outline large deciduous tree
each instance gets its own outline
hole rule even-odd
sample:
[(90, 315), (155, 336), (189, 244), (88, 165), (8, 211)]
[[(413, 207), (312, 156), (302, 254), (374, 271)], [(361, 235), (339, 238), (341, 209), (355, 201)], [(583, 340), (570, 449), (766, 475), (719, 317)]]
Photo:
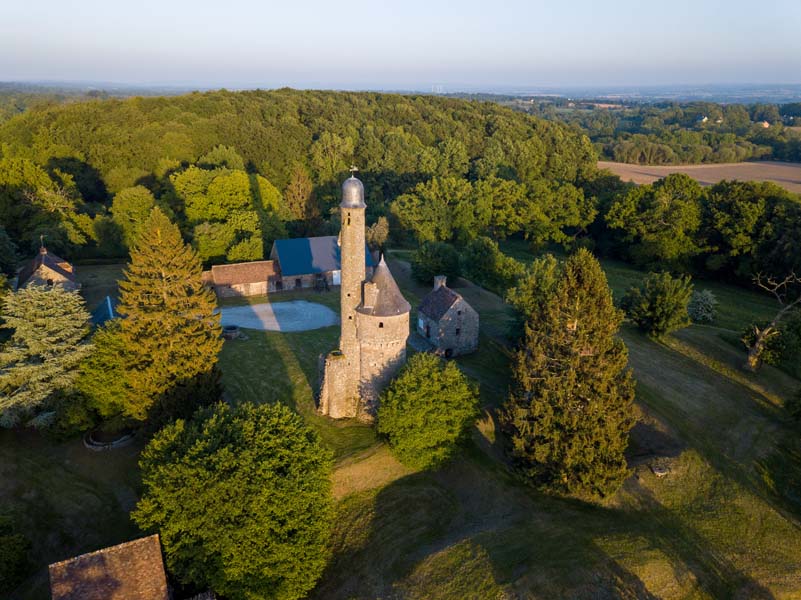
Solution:
[(509, 435), (511, 456), (525, 475), (539, 486), (560, 493), (584, 496), (606, 496), (616, 491), (628, 474), (624, 454), (633, 422), (634, 385), (627, 364), (627, 348), (617, 335), (623, 314), (614, 307), (611, 293), (598, 261), (583, 248), (564, 262), (556, 284), (541, 286), (549, 298), (525, 304), (530, 313), (523, 341), (513, 362), (513, 388), (502, 414), (503, 427)]
[(650, 185), (644, 185), (633, 188), (613, 202), (605, 218), (608, 228), (621, 231), (625, 241), (631, 244), (629, 251), (632, 259), (639, 264), (657, 264), (666, 263), (677, 266), (685, 266), (689, 260), (700, 252), (697, 236), (701, 223), (701, 198), (704, 192), (697, 182), (685, 174), (672, 174)]
[(144, 492), (132, 519), (144, 529), (159, 531), (164, 548), (168, 568), (180, 581), (206, 587), (231, 600), (303, 598), (313, 588), (327, 561), (327, 542), (331, 528), (332, 504), (330, 475), (332, 454), (321, 445), (318, 435), (302, 422), (301, 417), (283, 405), (241, 405), (234, 408), (222, 404), (199, 411), (191, 421), (179, 420), (160, 431), (145, 448), (140, 461)]
[(152, 193), (142, 185), (121, 190), (114, 197), (111, 210), (114, 222), (120, 229), (125, 247), (129, 248), (133, 246), (144, 222), (146, 221), (155, 205), (155, 199)]
[(89, 332), (89, 315), (78, 291), (68, 291), (57, 285), (50, 287), (31, 286), (4, 296), (3, 328), (14, 330), (10, 340), (0, 355), (0, 425), (9, 427), (36, 416), (35, 424), (47, 424), (48, 420), (41, 412), (43, 407), (60, 392), (69, 391), (77, 376), (79, 363), (90, 352), (91, 347), (87, 340)]
[(478, 417), (478, 388), (467, 379), (454, 362), (446, 362), (433, 354), (419, 353), (411, 357), (405, 367), (382, 395), (378, 415), (378, 431), (387, 437), (394, 454), (405, 464), (415, 468), (432, 468), (440, 465), (451, 457), (460, 441), (466, 434), (468, 427)]
[(421, 283), (429, 284), (433, 282), (436, 275), (443, 275), (452, 281), (459, 277), (461, 270), (459, 253), (451, 244), (444, 242), (424, 242), (411, 258), (411, 271), (414, 278)]

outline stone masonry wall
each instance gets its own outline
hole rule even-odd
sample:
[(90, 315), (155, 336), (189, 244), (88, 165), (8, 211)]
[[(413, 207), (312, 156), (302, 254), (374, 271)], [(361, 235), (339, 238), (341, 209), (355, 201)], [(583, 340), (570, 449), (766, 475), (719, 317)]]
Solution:
[(361, 347), (360, 391), (362, 400), (359, 418), (370, 422), (374, 417), (381, 391), (397, 373), (406, 360), (406, 344), (409, 333), (409, 312), (393, 316), (372, 316), (358, 313), (358, 330)]
[[(430, 342), (435, 348), (436, 353), (445, 356), (455, 356), (473, 352), (478, 348), (479, 318), (478, 313), (462, 299), (456, 301), (439, 321), (430, 319), (422, 313), (418, 313), (418, 332)], [(426, 337), (426, 325), (429, 329), (429, 335)]]

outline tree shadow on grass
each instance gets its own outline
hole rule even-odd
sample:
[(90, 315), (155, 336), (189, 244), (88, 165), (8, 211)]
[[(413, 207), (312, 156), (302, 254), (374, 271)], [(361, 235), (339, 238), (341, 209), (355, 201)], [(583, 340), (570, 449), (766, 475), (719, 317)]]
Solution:
[(639, 512), (649, 514), (649, 518), (659, 526), (649, 528), (647, 535), (651, 543), (667, 555), (673, 563), (689, 570), (695, 577), (700, 587), (716, 598), (748, 598), (754, 600), (769, 600), (774, 598), (773, 593), (749, 576), (739, 571), (735, 565), (720, 553), (710, 550), (709, 543), (694, 530), (686, 525), (675, 513), (660, 503), (651, 491), (647, 488), (635, 477), (626, 482), (629, 489), (636, 494)]
[(497, 470), (497, 466), (460, 458), (438, 471), (408, 475), (379, 490), (355, 494), (341, 501), (332, 548), (333, 558), (313, 598), (521, 598), (580, 597), (657, 599), (656, 591), (626, 565), (641, 563), (645, 572), (649, 554), (665, 560), (676, 574), (687, 573), (691, 578), (687, 585), (696, 586), (713, 597), (771, 599), (773, 593), (738, 568), (673, 511), (663, 505), (634, 478), (626, 486), (636, 500), (622, 508), (608, 508), (575, 500), (546, 496), (521, 485), (511, 476)]
[(342, 502), (333, 546), (334, 556), (313, 598), (435, 598), (562, 597), (564, 593), (585, 588), (595, 590), (595, 597), (656, 599), (637, 576), (620, 565), (593, 541), (594, 528), (582, 527), (599, 509), (583, 503), (531, 497), (530, 491), (511, 486), (483, 467), (467, 462), (455, 462), (439, 471), (409, 475), (378, 491), (353, 495)]

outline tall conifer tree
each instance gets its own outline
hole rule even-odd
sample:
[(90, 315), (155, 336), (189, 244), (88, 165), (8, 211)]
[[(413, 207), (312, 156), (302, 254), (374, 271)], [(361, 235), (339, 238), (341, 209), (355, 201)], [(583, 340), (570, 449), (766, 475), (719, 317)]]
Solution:
[(216, 302), (212, 291), (202, 285), (202, 265), (194, 250), (183, 242), (179, 230), (159, 208), (154, 208), (142, 227), (131, 254), (131, 261), (120, 284), (121, 295), (118, 312), (124, 317), (120, 323), (119, 336), (126, 355), (124, 413), (138, 420), (145, 420), (154, 403), (169, 400), (170, 395), (183, 388), (193, 389), (193, 383), (199, 379), (212, 385), (218, 353), (221, 347), (219, 315), (215, 314)]
[[(3, 316), (5, 323), (2, 327), (14, 330), (10, 340), (0, 355), (0, 426), (13, 426), (41, 411), (42, 406), (58, 393), (71, 388), (78, 373), (77, 367), (92, 347), (87, 343), (90, 316), (78, 291), (68, 291), (56, 285), (51, 287), (31, 286), (5, 296)], [(33, 423), (37, 425), (50, 422), (40, 416)]]
[(524, 341), (516, 356), (513, 367), (514, 385), (503, 415), (503, 421), (512, 443), (512, 456), (527, 476), (543, 487), (556, 492), (584, 496), (604, 496), (615, 492), (627, 475), (624, 453), (634, 421), (632, 414), (634, 387), (630, 372), (627, 368), (627, 348), (616, 335), (622, 320), (622, 313), (614, 307), (611, 293), (598, 261), (588, 251), (581, 249), (565, 262), (548, 301), (538, 302), (525, 327)]

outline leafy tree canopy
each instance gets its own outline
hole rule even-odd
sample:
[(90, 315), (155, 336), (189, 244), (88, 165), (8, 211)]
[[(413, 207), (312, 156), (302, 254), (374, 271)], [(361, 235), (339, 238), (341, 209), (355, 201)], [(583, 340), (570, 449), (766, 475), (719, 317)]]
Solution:
[(180, 420), (158, 432), (142, 453), (140, 462), (144, 492), (132, 517), (142, 529), (159, 531), (165, 552), (167, 567), (181, 581), (207, 587), (231, 600), (259, 598), (290, 599), (303, 598), (313, 588), (327, 562), (327, 545), (333, 513), (330, 476), (332, 458), (314, 431), (304, 424), (301, 417), (281, 404), (255, 406), (248, 404), (232, 407), (220, 404), (198, 412), (191, 421)]
[(688, 259), (700, 253), (696, 235), (701, 225), (701, 203), (702, 189), (696, 181), (683, 174), (672, 174), (653, 184), (638, 186), (613, 202), (605, 218), (608, 226), (622, 231), (627, 241), (633, 244), (630, 250), (631, 257), (640, 264), (668, 263), (679, 266), (685, 265)]
[(661, 337), (669, 333), (688, 326), (690, 322), (688, 306), (694, 291), (689, 276), (675, 278), (666, 272), (648, 274), (640, 284), (629, 289), (621, 302), (629, 317), (643, 330), (653, 337)]
[(424, 242), (417, 250), (412, 257), (411, 264), (412, 274), (415, 279), (421, 283), (432, 284), (436, 275), (445, 275), (449, 280), (454, 280), (461, 274), (460, 260), (458, 252), (452, 245), (444, 242)]
[(403, 463), (415, 468), (432, 468), (440, 465), (451, 457), (459, 440), (465, 436), (468, 428), (478, 416), (478, 389), (462, 373), (453, 361), (446, 362), (433, 354), (419, 353), (412, 356), (403, 369), (382, 395), (378, 413), (378, 431), (387, 437), (393, 452)]

